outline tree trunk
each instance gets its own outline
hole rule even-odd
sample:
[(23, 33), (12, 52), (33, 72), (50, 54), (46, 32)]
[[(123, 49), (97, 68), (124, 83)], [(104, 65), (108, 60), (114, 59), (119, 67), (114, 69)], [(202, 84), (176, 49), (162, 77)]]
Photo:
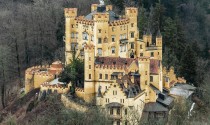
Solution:
[(16, 56), (17, 64), (18, 68), (17, 66), (19, 80), (19, 86), (22, 87), (21, 80), (21, 75), (20, 62), (19, 52), (18, 48), (19, 50), (17, 40), (15, 37), (15, 44)]

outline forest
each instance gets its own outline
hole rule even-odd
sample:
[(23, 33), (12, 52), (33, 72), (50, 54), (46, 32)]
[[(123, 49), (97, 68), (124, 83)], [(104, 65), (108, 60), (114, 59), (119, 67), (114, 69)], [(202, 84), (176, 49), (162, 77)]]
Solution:
[[(56, 60), (64, 61), (64, 40), (63, 42), (65, 20), (64, 17), (64, 8), (74, 7), (78, 8), (78, 15), (87, 15), (90, 11), (90, 7), (92, 3), (99, 3), (99, 0), (0, 0), (0, 90), (1, 100), (0, 109), (6, 107), (12, 95), (24, 85), (24, 72), (26, 68), (36, 65), (40, 65), (49, 64)], [(141, 39), (146, 30), (151, 32), (154, 40), (159, 29), (163, 37), (163, 65), (167, 67), (174, 66), (177, 74), (184, 77), (188, 82), (188, 83), (198, 87), (199, 92), (197, 93), (206, 101), (205, 103), (209, 104), (210, 97), (206, 95), (209, 87), (210, 61), (209, 63), (210, 53), (209, 43), (210, 37), (210, 0), (129, 0), (105, 0), (105, 4), (112, 4), (114, 7), (114, 11), (118, 13), (119, 15), (124, 14), (124, 7), (131, 6), (138, 7), (139, 12), (138, 19), (138, 26)]]

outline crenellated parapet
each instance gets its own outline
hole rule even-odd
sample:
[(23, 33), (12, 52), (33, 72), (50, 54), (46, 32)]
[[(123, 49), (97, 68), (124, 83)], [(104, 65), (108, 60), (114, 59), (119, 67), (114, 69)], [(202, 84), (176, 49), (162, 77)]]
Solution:
[(56, 92), (55, 91), (60, 94), (63, 94), (69, 92), (70, 88), (70, 84), (67, 85), (69, 86), (65, 86), (60, 84), (54, 84), (52, 85), (48, 83), (50, 82), (44, 82), (44, 83), (40, 85), (40, 90), (42, 91), (46, 91), (51, 90), (52, 92)]
[(93, 26), (94, 25), (94, 21), (92, 20), (88, 20), (83, 17), (78, 17), (76, 18), (75, 19), (76, 23), (87, 25), (89, 25)]
[(76, 87), (75, 90), (77, 92), (84, 92), (84, 88), (82, 88)]
[(113, 65), (115, 64), (111, 65), (106, 65), (100, 64), (96, 64), (95, 67), (97, 69), (102, 69), (100, 70), (105, 69), (110, 69), (111, 70), (116, 69), (121, 70), (125, 69), (129, 67), (128, 65)]
[(93, 18), (94, 22), (108, 22), (109, 20), (109, 13), (97, 13), (93, 15)]
[(30, 91), (35, 88), (40, 88), (40, 85), (45, 82), (49, 81), (53, 79), (60, 74), (63, 70), (63, 66), (62, 62), (58, 61), (53, 62), (51, 65), (44, 65), (34, 66), (30, 68), (28, 68), (25, 72), (25, 91), (26, 93)]
[(114, 26), (125, 25), (130, 23), (130, 19), (128, 18), (123, 18), (125, 19), (116, 20), (109, 23), (109, 26)]
[(125, 15), (128, 17), (137, 17), (138, 13), (138, 8), (132, 7), (126, 7), (125, 10)]
[(65, 13), (65, 17), (68, 18), (73, 18), (71, 17), (75, 18), (77, 15), (77, 8), (66, 8), (64, 9)]

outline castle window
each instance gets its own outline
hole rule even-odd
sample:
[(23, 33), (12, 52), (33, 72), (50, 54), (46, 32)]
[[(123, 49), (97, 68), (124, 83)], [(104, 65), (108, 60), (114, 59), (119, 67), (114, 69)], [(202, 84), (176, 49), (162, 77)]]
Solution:
[(118, 125), (120, 125), (120, 121), (118, 119), (117, 124)]
[(91, 65), (89, 65), (89, 69), (91, 69)]
[(76, 36), (74, 37), (78, 38), (78, 32), (76, 32)]
[(134, 23), (131, 23), (131, 27), (134, 27)]
[(101, 33), (101, 29), (98, 29), (98, 33)]
[(92, 42), (94, 38), (94, 37), (92, 34), (91, 39)]
[(112, 35), (112, 42), (115, 42), (115, 35)]
[(83, 32), (83, 40), (88, 40), (88, 36), (87, 32)]
[(111, 47), (112, 54), (116, 53), (115, 52), (115, 47)]
[(117, 108), (117, 114), (120, 115), (120, 108)]
[(73, 29), (74, 27), (73, 23), (72, 25), (71, 25)]
[(91, 57), (89, 57), (89, 61), (91, 61)]
[(98, 44), (101, 44), (102, 43), (102, 39), (100, 38), (98, 38)]
[(158, 54), (159, 56), (159, 51)]
[(72, 31), (71, 35), (71, 38), (74, 38), (74, 33)]
[(150, 76), (150, 82), (153, 82), (153, 76)]
[(89, 74), (89, 79), (91, 79), (91, 74)]
[(134, 43), (132, 41), (131, 45), (131, 49), (134, 49)]
[(110, 109), (110, 114), (113, 115), (113, 108)]
[(145, 85), (147, 85), (147, 79), (145, 82)]
[(147, 71), (145, 71), (145, 75), (147, 75)]
[(127, 115), (127, 109), (125, 109), (125, 115)]
[(124, 51), (123, 50), (123, 47), (124, 46), (120, 45), (120, 52)]
[(108, 78), (108, 74), (105, 74), (105, 78), (107, 81)]
[(166, 76), (165, 81), (168, 82), (169, 80), (168, 76), (167, 78)]
[(99, 74), (99, 79), (102, 79), (102, 74)]
[(125, 125), (128, 125), (128, 123), (129, 122), (125, 121)]
[(123, 35), (121, 33), (120, 36), (120, 40), (123, 39)]
[(98, 48), (98, 56), (102, 56), (102, 49), (100, 48)]
[(126, 45), (124, 45), (124, 52), (126, 52)]
[(77, 43), (71, 43), (71, 50), (73, 50), (77, 49)]
[(128, 35), (124, 34), (123, 35), (123, 39), (126, 39), (126, 36)]
[(112, 32), (116, 31), (115, 30), (115, 27), (112, 27)]
[(143, 55), (143, 53), (140, 53), (140, 57), (144, 56)]
[(142, 45), (140, 45), (140, 49), (142, 49)]
[(134, 38), (134, 32), (131, 32), (131, 38)]
[(154, 52), (151, 52), (151, 57), (154, 57)]

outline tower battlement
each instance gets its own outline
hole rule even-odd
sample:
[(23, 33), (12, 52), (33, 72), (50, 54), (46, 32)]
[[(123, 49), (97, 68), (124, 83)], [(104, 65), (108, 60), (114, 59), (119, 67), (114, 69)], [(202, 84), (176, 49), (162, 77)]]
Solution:
[(77, 15), (77, 8), (66, 8), (64, 9), (65, 13), (65, 17), (67, 18), (76, 17)]
[(109, 13), (97, 13), (93, 15), (93, 20), (96, 21), (104, 21), (108, 22), (109, 20)]
[(125, 15), (129, 17), (136, 17), (138, 14), (138, 8), (132, 7), (129, 7), (125, 8)]

